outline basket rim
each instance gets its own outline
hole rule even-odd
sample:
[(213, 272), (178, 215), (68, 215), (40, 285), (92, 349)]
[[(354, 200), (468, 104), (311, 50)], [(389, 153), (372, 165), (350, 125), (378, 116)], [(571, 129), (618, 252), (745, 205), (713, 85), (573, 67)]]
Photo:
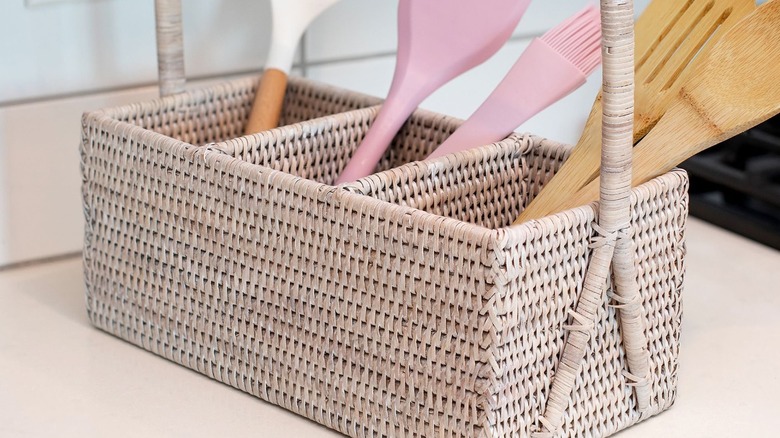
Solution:
[[(123, 135), (144, 138), (188, 160), (202, 160), (205, 164), (234, 169), (247, 176), (257, 173), (257, 183), (264, 179), (303, 193), (315, 193), (318, 199), (333, 199), (337, 202), (360, 202), (372, 208), (407, 215), (413, 220), (456, 229), (476, 241), (492, 241), (494, 248), (505, 247), (539, 237), (542, 231), (548, 234), (564, 226), (588, 223), (597, 220), (599, 201), (593, 202), (520, 224), (491, 228), (378, 199), (365, 192), (372, 186), (382, 185), (381, 175), (404, 170), (423, 176), (454, 169), (454, 164), (468, 159), (481, 160), (507, 149), (517, 147), (517, 142), (530, 140), (542, 147), (567, 149), (567, 156), (573, 146), (529, 133), (514, 133), (502, 141), (430, 160), (415, 161), (365, 177), (357, 181), (339, 186), (333, 186), (246, 161), (234, 155), (239, 151), (266, 145), (273, 139), (294, 137), (303, 132), (320, 133), (336, 115), (328, 115), (279, 127), (266, 131), (202, 145), (194, 145), (118, 119), (128, 113), (158, 109), (188, 108), (186, 104), (221, 93), (227, 93), (239, 88), (244, 89), (253, 87), (258, 77), (244, 77), (190, 90), (183, 93), (157, 98), (147, 101), (85, 112), (82, 117), (83, 129), (91, 120), (100, 124), (107, 123)], [(677, 168), (631, 189), (631, 206), (646, 201), (672, 187), (677, 187), (687, 179), (687, 173), (683, 169)], [(347, 92), (369, 100), (376, 99), (380, 104), (338, 113), (342, 117), (354, 114), (376, 115), (382, 99), (300, 77), (291, 77), (289, 82), (313, 85), (342, 93)], [(457, 122), (463, 119), (424, 109), (417, 109), (414, 114), (422, 118), (431, 117)]]
[[(458, 229), (474, 240), (491, 240), (500, 246), (511, 245), (517, 242), (536, 238), (542, 229), (553, 230), (559, 228), (561, 224), (584, 223), (592, 222), (597, 219), (598, 201), (553, 214), (540, 219), (494, 229), (453, 218), (432, 213), (413, 207), (401, 205), (378, 199), (370, 195), (350, 190), (357, 184), (378, 180), (380, 174), (386, 172), (398, 172), (403, 168), (415, 171), (441, 170), (442, 166), (448, 167), (457, 155), (440, 157), (434, 160), (416, 161), (366, 177), (349, 185), (333, 186), (246, 161), (228, 154), (211, 150), (204, 153), (205, 160), (210, 164), (234, 168), (248, 176), (255, 173), (286, 187), (302, 192), (316, 192), (319, 199), (333, 199), (337, 202), (359, 202), (365, 204), (371, 209), (408, 215), (411, 219)], [(632, 189), (631, 198), (632, 205), (647, 201), (671, 188), (680, 186), (687, 178), (687, 174), (684, 170), (677, 168)], [(514, 147), (514, 141), (504, 141), (480, 147), (457, 154), (480, 154), (485, 157), (495, 154), (497, 150)], [(524, 134), (553, 146), (570, 148), (570, 146), (536, 136)], [(518, 137), (514, 134), (510, 139)], [(306, 121), (298, 124), (310, 123)]]

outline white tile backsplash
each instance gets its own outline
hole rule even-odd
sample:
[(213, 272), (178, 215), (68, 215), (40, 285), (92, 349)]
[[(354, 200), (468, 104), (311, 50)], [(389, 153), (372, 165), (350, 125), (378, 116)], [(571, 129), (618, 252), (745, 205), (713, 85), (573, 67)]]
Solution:
[(312, 23), (305, 36), (307, 61), (317, 62), (367, 56), (396, 51), (397, 40), (396, 20), (398, 0), (367, 1), (363, 0), (343, 0), (326, 11)]
[[(137, 86), (156, 82), (153, 0), (62, 1), (28, 8), (24, 0), (4, 1), (0, 11), (0, 211), (0, 265), (77, 251), (81, 248), (82, 222), (79, 187), (78, 147), (82, 111), (147, 99), (156, 95), (156, 88)], [(306, 35), (304, 72), (310, 78), (382, 97), (388, 92), (395, 62), (397, 0), (343, 0), (316, 20)], [(218, 76), (260, 68), (264, 62), (270, 31), (268, 0), (183, 0), (186, 68), (189, 77)], [(420, 106), (466, 119), (510, 69), (532, 36), (540, 35), (583, 6), (588, 0), (534, 0), (511, 41), (491, 59), (442, 88)], [(596, 74), (580, 89), (517, 129), (569, 143), (575, 143), (599, 86), (600, 76)], [(636, 0), (638, 13), (649, 0)]]
[[(521, 21), (515, 34), (525, 36), (536, 36), (544, 34), (547, 31), (589, 4), (598, 5), (598, 1), (594, 0), (534, 0), (530, 4), (526, 13)], [(651, 0), (634, 0), (635, 15), (639, 15)]]
[[(0, 12), (0, 105), (6, 102), (146, 84), (154, 82), (157, 74), (153, 0), (108, 0), (58, 3), (27, 8), (22, 0), (3, 0)], [(191, 78), (260, 69), (265, 59), (270, 28), (269, 7), (267, 0), (185, 0), (183, 4), (186, 72)]]
[[(0, 58), (6, 68), (0, 69), (0, 103), (153, 83), (156, 74), (153, 1), (114, 0), (59, 2), (31, 8), (19, 0), (4, 2), (0, 16)], [(189, 77), (211, 76), (261, 68), (265, 59), (270, 31), (270, 8), (268, 0), (188, 0), (183, 3), (186, 69)], [(343, 0), (327, 11), (313, 23), (306, 36), (307, 61), (317, 63), (382, 55), (395, 51), (397, 0), (368, 1), (362, 0)], [(531, 3), (515, 34), (522, 36), (539, 35), (586, 4), (588, 0), (538, 0)], [(637, 0), (638, 12), (649, 0)]]
[(361, 60), (317, 65), (308, 67), (307, 74), (308, 78), (380, 97), (385, 97), (389, 89), (394, 69), (395, 59), (392, 55)]
[(545, 32), (589, 4), (594, 4), (594, 0), (537, 0), (531, 2), (526, 13), (519, 24), (515, 34), (523, 36), (536, 36), (544, 34)]

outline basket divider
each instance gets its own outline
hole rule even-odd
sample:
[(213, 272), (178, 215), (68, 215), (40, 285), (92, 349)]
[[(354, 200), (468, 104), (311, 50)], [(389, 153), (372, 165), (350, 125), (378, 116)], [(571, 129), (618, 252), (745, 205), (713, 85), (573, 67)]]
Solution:
[(588, 348), (588, 343), (594, 334), (598, 311), (606, 302), (605, 293), (611, 266), (614, 261), (616, 307), (620, 313), (621, 335), (626, 353), (628, 369), (625, 373), (637, 396), (637, 409), (643, 413), (649, 408), (649, 359), (642, 309), (636, 277), (637, 272), (634, 260), (634, 250), (630, 233), (631, 164), (633, 140), (634, 70), (634, 35), (633, 0), (601, 0), (603, 87), (603, 110), (600, 200), (598, 222), (593, 224), (596, 233), (591, 242), (592, 252), (581, 295), (567, 327), (569, 331), (551, 387), (535, 438), (553, 437), (560, 429)]
[(156, 35), (160, 96), (166, 96), (184, 91), (185, 79), (182, 23), (181, 6), (181, 0), (155, 0)]

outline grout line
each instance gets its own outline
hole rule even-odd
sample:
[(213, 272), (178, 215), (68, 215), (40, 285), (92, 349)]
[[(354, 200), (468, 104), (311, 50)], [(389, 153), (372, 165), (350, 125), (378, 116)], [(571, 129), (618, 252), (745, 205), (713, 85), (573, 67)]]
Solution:
[(21, 269), (33, 267), (40, 265), (63, 261), (82, 256), (82, 251), (74, 252), (41, 258), (37, 259), (11, 263), (11, 264), (0, 266), (0, 273), (3, 272), (17, 269)]
[[(152, 82), (144, 82), (111, 87), (97, 88), (81, 90), (72, 92), (60, 93), (34, 97), (8, 100), (0, 103), (0, 109), (12, 106), (40, 103), (52, 100), (58, 100), (93, 96), (97, 94), (103, 94), (126, 91), (148, 87), (157, 87), (158, 81)], [(255, 73), (259, 70), (244, 70), (225, 74), (221, 74), (205, 75), (188, 78), (186, 82), (194, 82), (204, 80), (218, 79), (222, 77), (235, 76), (252, 73)]]
[(391, 51), (379, 52), (368, 54), (348, 56), (318, 60), (310, 61), (306, 62), (308, 67), (317, 66), (324, 66), (343, 63), (369, 60), (394, 56), (397, 51)]
[[(11, 106), (41, 103), (49, 101), (84, 97), (88, 97), (93, 95), (126, 91), (147, 87), (157, 87), (158, 81), (122, 85), (113, 87), (105, 87), (97, 88), (25, 98), (0, 101), (0, 109)], [(367, 54), (332, 58), (310, 61), (307, 56), (305, 44), (302, 39), (302, 61), (297, 63), (292, 68), (302, 68), (302, 76), (308, 76), (309, 68), (349, 62), (356, 62), (395, 56), (396, 50)], [(194, 76), (186, 80), (192, 82), (218, 79), (259, 73), (261, 69), (248, 69), (230, 72)], [(511, 37), (507, 42), (513, 42), (540, 36), (537, 34), (519, 34)]]
[[(89, 89), (63, 93), (4, 101), (0, 102), (0, 109), (11, 106), (31, 104), (46, 102), (52, 100), (58, 100), (93, 96), (93, 95), (135, 90), (135, 89), (149, 87), (158, 87), (158, 81), (152, 82), (144, 82), (111, 87)], [(247, 69), (236, 71), (196, 76), (187, 79), (187, 83), (220, 79), (228, 79), (228, 78), (255, 74), (259, 74), (262, 69)], [(293, 67), (299, 67), (300, 63), (296, 63)]]
[[(367, 54), (339, 57), (316, 60), (311, 61), (306, 58), (306, 67), (319, 66), (324, 66), (341, 63), (363, 61), (392, 56), (396, 54), (396, 50), (379, 52)], [(532, 34), (521, 34), (512, 36), (507, 42), (514, 42), (534, 38), (541, 35), (537, 33)]]
[(540, 37), (544, 34), (542, 33), (531, 33), (527, 34), (520, 34), (514, 35), (508, 39), (509, 42), (535, 38)]

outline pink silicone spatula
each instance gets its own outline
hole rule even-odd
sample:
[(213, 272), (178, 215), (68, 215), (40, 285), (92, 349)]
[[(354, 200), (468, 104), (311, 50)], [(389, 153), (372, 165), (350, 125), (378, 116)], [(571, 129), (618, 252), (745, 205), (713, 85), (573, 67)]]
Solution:
[(400, 0), (398, 14), (398, 52), (393, 81), (387, 98), (366, 136), (337, 180), (337, 184), (355, 180), (371, 173), (401, 126), (418, 105), (436, 89), (466, 71), (485, 61), (500, 48), (511, 35), (531, 0)]
[(534, 39), (497, 87), (479, 108), (442, 144), (427, 158), (434, 158), (488, 144), (502, 140), (528, 119), (584, 84), (588, 75), (600, 64), (601, 44), (600, 13), (596, 6), (589, 6), (546, 33), (540, 38)]

